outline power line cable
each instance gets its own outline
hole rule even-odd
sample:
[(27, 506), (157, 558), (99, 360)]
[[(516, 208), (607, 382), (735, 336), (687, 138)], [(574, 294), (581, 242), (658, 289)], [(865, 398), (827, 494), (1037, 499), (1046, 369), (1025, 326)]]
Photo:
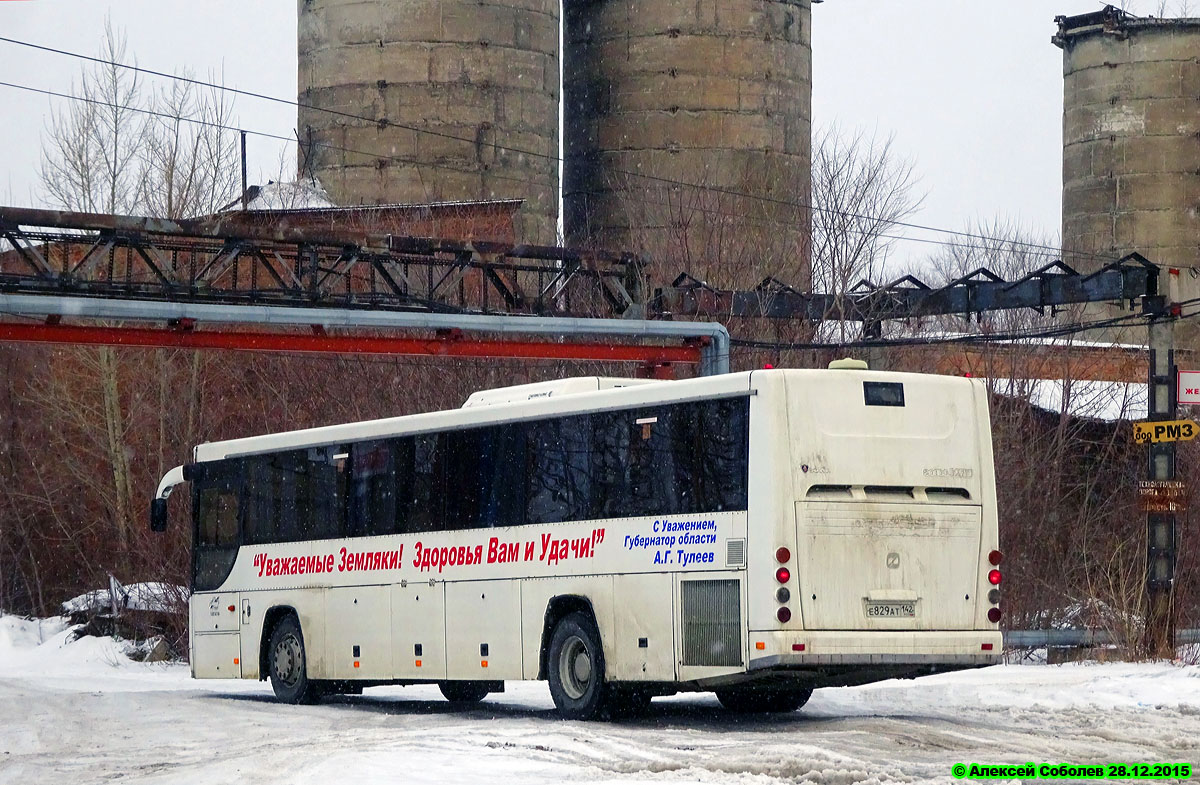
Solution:
[[(296, 143), (296, 138), (266, 131), (256, 131), (176, 114), (169, 114), (146, 108), (112, 102), (29, 85), (0, 82), (0, 86), (56, 98), (93, 104), (190, 124), (214, 128), (224, 131), (243, 132), (258, 137), (281, 140), (281, 142)], [(463, 174), (475, 174), (476, 170), (396, 155), (384, 156), (327, 142), (316, 142), (324, 149), (381, 160), (409, 163), (416, 167), (427, 167)], [(976, 246), (951, 240), (939, 240), (879, 232), (857, 227), (846, 227), (847, 232), (884, 239), (945, 247), (966, 248), (973, 250)], [(695, 205), (687, 209), (706, 214), (731, 218), (739, 221), (791, 228), (796, 228), (793, 223), (773, 218), (740, 215), (734, 212)], [(640, 204), (671, 208), (672, 204), (637, 193), (628, 193), (625, 198)], [(540, 188), (541, 183), (511, 175), (488, 172), (487, 177)], [(1032, 251), (1037, 256), (1057, 258), (1061, 253), (1046, 251)]]
[[(0, 41), (104, 65), (122, 68), (157, 77), (175, 80), (199, 86), (226, 91), (247, 97), (331, 114), (349, 119), (426, 134), (474, 145), (475, 139), (398, 122), (383, 118), (373, 118), (301, 102), (132, 65), (12, 38), (0, 36)], [(692, 183), (640, 172), (614, 169), (615, 173), (676, 186), (701, 190), (778, 205), (811, 210), (854, 219), (877, 221), (884, 221), (893, 226), (990, 242), (1033, 248), (1060, 255), (1062, 250), (1045, 244), (996, 237), (861, 214), (850, 211), (818, 206), (811, 203), (780, 199), (758, 194), (749, 194), (729, 188)], [(560, 164), (565, 162), (561, 156), (497, 144), (497, 149), (522, 155), (541, 158)], [(1116, 261), (1116, 257), (1101, 254), (1078, 252), (1077, 255), (1099, 260)], [(906, 241), (917, 239), (899, 236), (891, 239)], [(380, 158), (385, 157), (359, 152), (364, 155)], [(415, 161), (406, 161), (418, 166), (422, 165)], [(859, 233), (869, 233), (866, 229)]]

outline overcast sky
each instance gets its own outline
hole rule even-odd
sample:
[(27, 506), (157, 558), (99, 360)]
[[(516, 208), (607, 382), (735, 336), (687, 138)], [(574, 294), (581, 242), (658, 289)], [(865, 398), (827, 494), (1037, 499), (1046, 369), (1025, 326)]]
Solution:
[[(1012, 219), (1045, 236), (1057, 237), (1060, 217), (1062, 76), (1062, 53), (1050, 43), (1054, 15), (1083, 13), (1102, 6), (1092, 0), (831, 0), (814, 7), (814, 125), (832, 124), (895, 136), (895, 150), (913, 160), (926, 201), (914, 222), (959, 230), (975, 220)], [(128, 35), (130, 52), (142, 67), (169, 72), (189, 69), (200, 76), (223, 71), (226, 84), (269, 95), (296, 97), (296, 2), (292, 0), (205, 0), (185, 3), (178, 0), (25, 0), (0, 3), (0, 35), (89, 54), (98, 53), (106, 14)], [(51, 99), (0, 87), (0, 203), (41, 205), (36, 166)], [(68, 92), (81, 67), (78, 61), (0, 42), (0, 80)], [(291, 136), (296, 121), (294, 108), (239, 97), (236, 107), (242, 127)], [(276, 177), (283, 143), (251, 139), (250, 182)], [(899, 252), (901, 258), (920, 259), (929, 249), (913, 242)], [(1131, 3), (1131, 10), (1150, 12), (1157, 2)]]

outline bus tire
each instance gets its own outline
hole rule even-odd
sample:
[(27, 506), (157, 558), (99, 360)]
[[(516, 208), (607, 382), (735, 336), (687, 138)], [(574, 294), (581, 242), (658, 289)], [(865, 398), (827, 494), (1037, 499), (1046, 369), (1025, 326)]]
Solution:
[(728, 710), (739, 713), (783, 713), (795, 711), (805, 704), (811, 696), (812, 688), (803, 687), (799, 688), (747, 689), (733, 688), (715, 691), (718, 701)]
[(266, 657), (271, 684), (277, 699), (281, 702), (291, 704), (306, 704), (316, 702), (319, 698), (318, 684), (308, 678), (305, 646), (301, 627), (295, 616), (289, 614), (279, 621), (272, 632)]
[(565, 719), (588, 720), (597, 718), (604, 710), (607, 687), (605, 680), (605, 666), (599, 633), (593, 620), (583, 612), (573, 612), (560, 619), (555, 626), (548, 651), (547, 675), (552, 699), (561, 717)]
[(471, 704), (481, 702), (490, 692), (487, 684), (483, 682), (467, 681), (443, 681), (438, 683), (439, 690), (448, 702), (460, 704)]

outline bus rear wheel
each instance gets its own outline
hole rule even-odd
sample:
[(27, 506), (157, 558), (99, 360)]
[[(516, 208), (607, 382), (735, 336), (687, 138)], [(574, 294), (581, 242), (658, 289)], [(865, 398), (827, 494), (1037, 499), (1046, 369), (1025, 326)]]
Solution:
[(477, 703), (483, 700), (490, 692), (487, 684), (483, 682), (465, 681), (443, 681), (438, 684), (440, 691), (449, 702), (462, 704)]
[(605, 666), (599, 633), (593, 620), (585, 613), (573, 612), (558, 621), (551, 636), (547, 664), (549, 686), (553, 701), (561, 716), (567, 719), (589, 720), (598, 717), (604, 708), (606, 693)]
[(751, 689), (741, 688), (733, 688), (715, 691), (718, 701), (728, 710), (740, 713), (781, 713), (795, 711), (805, 704), (811, 696), (812, 688), (796, 688)]
[(300, 624), (294, 616), (289, 615), (282, 619), (272, 631), (267, 653), (268, 672), (274, 693), (279, 701), (291, 704), (314, 703), (319, 697), (318, 686), (308, 678), (305, 647)]

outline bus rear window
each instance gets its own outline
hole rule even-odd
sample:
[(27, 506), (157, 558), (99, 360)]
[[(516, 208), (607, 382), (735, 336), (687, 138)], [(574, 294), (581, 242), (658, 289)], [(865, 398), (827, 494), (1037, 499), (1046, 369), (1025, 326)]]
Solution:
[(903, 384), (894, 382), (876, 382), (864, 381), (864, 394), (866, 406), (884, 406), (901, 407), (905, 406), (904, 391)]

